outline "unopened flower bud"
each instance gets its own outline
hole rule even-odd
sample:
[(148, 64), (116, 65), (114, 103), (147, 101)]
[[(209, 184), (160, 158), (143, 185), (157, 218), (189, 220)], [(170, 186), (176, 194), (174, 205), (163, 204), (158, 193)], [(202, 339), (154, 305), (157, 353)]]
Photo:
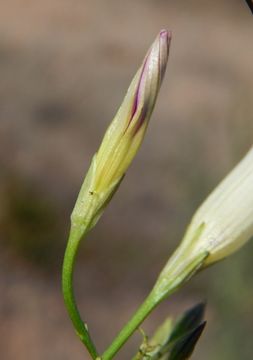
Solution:
[(191, 243), (194, 234), (202, 224), (203, 230), (195, 244), (192, 244), (195, 253), (206, 250), (209, 254), (204, 264), (210, 264), (226, 257), (238, 249), (253, 236), (253, 148), (252, 148), (241, 161), (231, 172), (209, 196), (200, 207), (195, 214), (185, 236), (182, 246), (188, 247)]
[(93, 158), (90, 168), (83, 184), (71, 217), (73, 224), (83, 225), (85, 228), (94, 226), (101, 214), (104, 208), (111, 198), (118, 187), (126, 171), (137, 152), (143, 140), (146, 129), (155, 104), (156, 100), (165, 72), (167, 63), (171, 34), (165, 30), (161, 30), (148, 52), (141, 66), (132, 81), (125, 97), (115, 117), (107, 130), (97, 153)]
[(132, 81), (125, 97), (115, 117), (107, 131), (97, 154), (97, 176), (94, 185), (95, 190), (98, 191), (105, 189), (123, 176), (142, 142), (150, 117), (152, 113), (165, 71), (167, 63), (170, 37), (168, 31), (162, 30), (157, 37), (148, 52), (140, 68)]
[(207, 198), (195, 213), (183, 239), (180, 245), (165, 266), (160, 275), (155, 286), (155, 295), (159, 300), (172, 292), (184, 282), (188, 279), (197, 271), (228, 256), (245, 244), (253, 235), (253, 148), (252, 148), (241, 161)]

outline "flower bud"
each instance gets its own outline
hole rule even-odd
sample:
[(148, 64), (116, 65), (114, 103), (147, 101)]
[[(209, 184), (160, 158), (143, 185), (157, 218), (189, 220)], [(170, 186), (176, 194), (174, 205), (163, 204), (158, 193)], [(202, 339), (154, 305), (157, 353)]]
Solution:
[[(209, 196), (200, 207), (195, 214), (183, 240), (182, 246), (187, 247), (192, 246), (195, 253), (199, 252), (203, 250), (208, 251), (209, 255), (204, 264), (210, 264), (226, 257), (238, 249), (253, 236), (253, 148), (252, 148), (241, 161), (231, 172)], [(203, 230), (195, 244), (191, 244), (194, 234), (202, 224)]]
[(115, 117), (107, 131), (97, 154), (97, 176), (94, 187), (97, 192), (105, 189), (123, 176), (141, 144), (151, 115), (153, 110), (166, 68), (168, 56), (170, 38), (170, 34), (166, 31), (162, 30), (157, 37), (148, 52), (140, 68), (132, 81), (125, 97)]
[(161, 273), (154, 288), (156, 298), (159, 300), (172, 292), (184, 282), (190, 278), (194, 273), (203, 268), (228, 256), (238, 249), (253, 236), (253, 148), (252, 148), (241, 161), (207, 198), (195, 213), (183, 239), (181, 243), (167, 263)]
[(81, 225), (85, 228), (94, 226), (106, 205), (110, 200), (123, 178), (126, 171), (137, 152), (142, 142), (151, 115), (155, 104), (156, 100), (165, 72), (167, 63), (171, 34), (165, 30), (161, 30), (148, 52), (141, 66), (132, 81), (125, 97), (115, 117), (106, 132), (98, 151), (94, 156), (91, 165), (80, 192), (71, 217), (72, 223)]

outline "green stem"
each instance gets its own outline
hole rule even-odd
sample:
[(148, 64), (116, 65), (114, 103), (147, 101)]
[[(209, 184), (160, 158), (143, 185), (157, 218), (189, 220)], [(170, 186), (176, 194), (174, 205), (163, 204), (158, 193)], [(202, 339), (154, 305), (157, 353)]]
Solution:
[(188, 259), (183, 256), (178, 257), (178, 261), (174, 261), (172, 256), (172, 260), (167, 263), (165, 267), (152, 290), (143, 303), (127, 324), (123, 328), (102, 356), (102, 360), (111, 360), (128, 339), (144, 320), (159, 303), (170, 295), (187, 281), (200, 269), (209, 253), (204, 251), (192, 258)]
[(139, 308), (131, 319), (121, 331), (113, 341), (112, 343), (107, 349), (101, 357), (102, 360), (111, 360), (114, 356), (126, 342), (128, 339), (140, 325), (144, 320), (150, 313), (158, 304), (154, 302), (153, 296), (151, 294), (153, 293), (150, 293), (143, 303)]
[(73, 287), (73, 272), (74, 264), (76, 256), (80, 241), (83, 235), (79, 228), (72, 227), (70, 233), (68, 243), (66, 248), (65, 253), (62, 272), (62, 288), (65, 305), (77, 334), (83, 343), (86, 347), (92, 358), (92, 359), (96, 359), (98, 355), (94, 344), (91, 338), (86, 324), (84, 324), (82, 320), (76, 304)]

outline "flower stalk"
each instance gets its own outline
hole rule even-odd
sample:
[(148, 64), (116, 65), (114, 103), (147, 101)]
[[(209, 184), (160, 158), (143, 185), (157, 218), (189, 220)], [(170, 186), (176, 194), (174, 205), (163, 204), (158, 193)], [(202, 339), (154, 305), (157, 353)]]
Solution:
[(75, 299), (73, 287), (73, 273), (75, 260), (80, 241), (83, 234), (77, 229), (72, 228), (70, 233), (68, 242), (64, 257), (62, 277), (62, 285), (65, 304), (70, 317), (76, 332), (78, 336), (87, 349), (92, 358), (93, 359), (97, 358), (98, 354), (95, 346), (92, 340), (88, 330), (87, 324), (83, 323), (80, 315), (78, 309)]

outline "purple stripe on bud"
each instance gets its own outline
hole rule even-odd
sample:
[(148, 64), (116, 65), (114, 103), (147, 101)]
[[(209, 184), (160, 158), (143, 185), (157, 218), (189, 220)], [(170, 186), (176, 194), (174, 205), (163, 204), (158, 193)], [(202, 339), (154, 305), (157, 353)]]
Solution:
[(148, 56), (146, 56), (142, 69), (142, 70), (139, 81), (133, 105), (132, 114), (130, 121), (130, 123), (135, 114), (137, 110), (140, 100), (140, 93), (141, 83), (143, 80), (146, 67), (147, 69)]
[(134, 131), (135, 135), (146, 120), (148, 121), (154, 107), (158, 92), (160, 88), (165, 72), (167, 64), (169, 48), (171, 37), (171, 33), (166, 30), (161, 30), (159, 34), (149, 50), (144, 60), (140, 73), (140, 75), (134, 98), (131, 115), (127, 128), (128, 128), (136, 115), (138, 118), (134, 120), (136, 123)]

